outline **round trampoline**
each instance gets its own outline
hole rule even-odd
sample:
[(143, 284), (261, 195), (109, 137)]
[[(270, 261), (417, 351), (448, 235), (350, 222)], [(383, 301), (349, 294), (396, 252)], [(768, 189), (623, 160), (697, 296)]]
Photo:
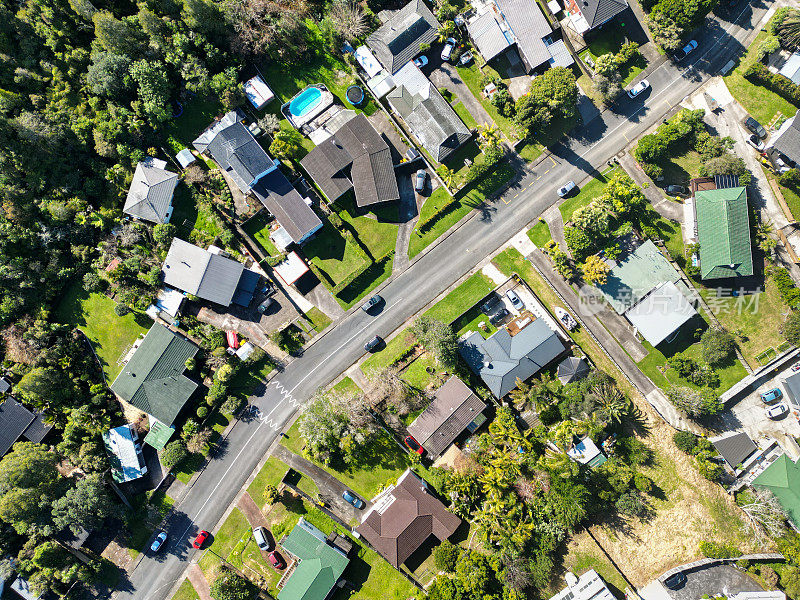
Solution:
[(347, 88), (346, 95), (348, 102), (354, 106), (360, 105), (364, 100), (364, 93), (361, 87), (357, 85), (352, 85)]

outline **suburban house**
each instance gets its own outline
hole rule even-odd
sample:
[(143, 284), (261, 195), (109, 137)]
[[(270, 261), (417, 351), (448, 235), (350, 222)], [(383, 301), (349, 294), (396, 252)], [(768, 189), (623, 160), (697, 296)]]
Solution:
[(399, 199), (399, 191), (390, 149), (387, 143), (378, 133), (363, 114), (359, 114), (339, 128), (334, 135), (316, 147), (300, 161), (303, 167), (323, 192), (329, 202), (333, 202), (354, 188), (356, 205), (362, 207)]
[(501, 399), (516, 387), (517, 378), (524, 381), (536, 374), (564, 353), (565, 347), (558, 335), (543, 319), (534, 317), (531, 321), (512, 335), (508, 328), (502, 328), (486, 339), (478, 332), (472, 332), (460, 343), (459, 352), (471, 370), (481, 378), (495, 397)]
[(624, 316), (649, 343), (655, 346), (670, 338), (686, 323), (697, 315), (694, 305), (693, 295), (681, 278), (680, 274), (661, 253), (652, 241), (647, 240), (643, 243), (632, 234), (619, 239), (618, 243), (621, 248), (621, 255), (615, 260), (606, 260), (610, 267), (605, 284), (596, 285), (607, 301), (617, 313)]
[(46, 416), (42, 413), (35, 413), (29, 410), (9, 395), (0, 405), (0, 456), (5, 455), (20, 438), (40, 444), (52, 428), (46, 421)]
[(123, 210), (124, 213), (141, 220), (153, 223), (168, 223), (172, 213), (172, 201), (175, 188), (179, 180), (176, 173), (165, 170), (166, 161), (149, 158), (137, 164)]
[(797, 119), (797, 113), (793, 116), (785, 120), (781, 126), (771, 137), (767, 149), (768, 154), (777, 152), (784, 161), (790, 165), (795, 165), (800, 164), (800, 119)]
[(162, 274), (167, 285), (207, 301), (228, 307), (232, 302), (242, 306), (249, 306), (260, 278), (259, 273), (244, 268), (242, 264), (222, 255), (222, 251), (213, 246), (208, 251), (176, 237), (173, 240), (162, 268)]
[(744, 464), (747, 459), (754, 453), (758, 451), (758, 447), (746, 433), (742, 432), (730, 432), (721, 436), (715, 437), (710, 439), (716, 450), (723, 459), (728, 467), (734, 472), (738, 469), (739, 465)]
[(349, 563), (348, 550), (336, 546), (334, 541), (327, 538), (324, 533), (301, 517), (291, 532), (280, 541), (280, 545), (289, 559), (288, 579), (278, 593), (277, 600), (325, 600), (333, 591)]
[(694, 197), (694, 208), (697, 230), (701, 278), (705, 280), (747, 276), (751, 276), (754, 272), (750, 234), (749, 214), (746, 187), (722, 187), (718, 184), (715, 190), (699, 190)]
[(108, 455), (112, 478), (119, 483), (123, 483), (143, 477), (148, 472), (138, 439), (138, 435), (132, 425), (127, 424), (108, 430), (102, 434), (103, 442)]
[(573, 28), (582, 35), (598, 29), (628, 8), (627, 0), (566, 0), (566, 11)]
[(473, 433), (487, 419), (483, 412), (487, 406), (458, 376), (453, 376), (437, 390), (432, 401), (418, 417), (406, 429), (431, 457), (440, 456), (465, 430)]
[(504, 53), (513, 63), (522, 62), (526, 72), (541, 71), (557, 66), (569, 67), (574, 61), (563, 39), (554, 39), (552, 28), (536, 2), (529, 0), (495, 0), (484, 5), (483, 9), (466, 24), (469, 34), (479, 52), (487, 62)]
[(310, 200), (303, 198), (280, 170), (275, 170), (260, 179), (253, 188), (252, 192), (261, 203), (275, 218), (286, 235), (296, 244), (301, 244), (311, 238), (323, 225), (321, 220), (311, 207)]
[(610, 591), (605, 583), (599, 575), (594, 569), (590, 569), (578, 577), (568, 571), (565, 576), (565, 581), (567, 586), (558, 593), (550, 598), (550, 600), (615, 600), (615, 596)]
[(373, 499), (371, 508), (365, 513), (356, 531), (393, 566), (398, 569), (432, 536), (440, 541), (444, 541), (453, 535), (463, 521), (447, 510), (443, 503), (429, 492), (427, 483), (408, 468), (395, 483), (389, 486)]
[(591, 438), (586, 437), (573, 443), (571, 447), (567, 450), (567, 455), (574, 461), (592, 468), (598, 467), (607, 461), (607, 457)]
[(753, 487), (767, 489), (773, 493), (796, 530), (800, 525), (800, 466), (788, 458), (786, 454), (782, 454), (759, 474), (752, 482)]
[(412, 133), (434, 160), (441, 163), (447, 161), (454, 152), (473, 137), (470, 131), (464, 124), (447, 101), (443, 98), (437, 89), (415, 64), (409, 62), (393, 76), (396, 88), (387, 94), (387, 99), (393, 111), (402, 117)]
[(198, 351), (198, 347), (188, 340), (160, 324), (156, 323), (150, 329), (140, 343), (132, 349), (132, 354), (122, 370), (109, 388), (121, 399), (150, 416), (163, 424), (170, 425), (174, 422), (184, 405), (199, 385), (184, 375), (187, 360), (194, 357)]
[(779, 380), (788, 400), (790, 401), (790, 407), (795, 409), (800, 408), (800, 372), (792, 372), (787, 375), (783, 375)]
[(390, 74), (394, 73), (420, 53), (420, 44), (430, 44), (436, 40), (440, 24), (423, 0), (413, 0), (406, 5), (392, 14), (376, 31), (367, 38), (367, 44), (377, 58)]

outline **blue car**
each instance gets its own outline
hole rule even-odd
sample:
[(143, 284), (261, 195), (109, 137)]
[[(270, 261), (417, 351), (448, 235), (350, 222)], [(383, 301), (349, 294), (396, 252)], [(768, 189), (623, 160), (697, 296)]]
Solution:
[(345, 490), (342, 495), (343, 499), (344, 499), (349, 503), (359, 510), (364, 508), (365, 504), (363, 500), (362, 500), (356, 496), (351, 492), (349, 490)]
[(770, 390), (761, 394), (762, 401), (766, 404), (773, 404), (777, 402), (782, 398), (782, 394), (781, 390), (777, 388), (774, 388)]
[(152, 543), (150, 548), (151, 552), (156, 553), (162, 548), (167, 538), (167, 533), (163, 531), (158, 533), (155, 539)]

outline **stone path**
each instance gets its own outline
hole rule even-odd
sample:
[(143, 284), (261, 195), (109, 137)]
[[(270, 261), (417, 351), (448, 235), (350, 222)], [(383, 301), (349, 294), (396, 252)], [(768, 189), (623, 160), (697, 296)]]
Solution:
[(210, 587), (206, 579), (204, 574), (197, 563), (192, 563), (187, 570), (187, 577), (191, 583), (201, 600), (213, 600), (210, 591)]

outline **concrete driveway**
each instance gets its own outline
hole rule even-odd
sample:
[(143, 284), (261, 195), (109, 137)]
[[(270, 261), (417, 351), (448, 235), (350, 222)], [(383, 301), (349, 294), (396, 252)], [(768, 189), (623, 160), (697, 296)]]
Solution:
[(707, 594), (711, 596), (722, 594), (728, 597), (737, 593), (747, 591), (754, 592), (763, 590), (758, 584), (745, 573), (731, 566), (725, 565), (718, 565), (686, 573), (687, 580), (684, 586), (677, 590), (667, 590), (668, 595), (674, 600), (697, 600)]

